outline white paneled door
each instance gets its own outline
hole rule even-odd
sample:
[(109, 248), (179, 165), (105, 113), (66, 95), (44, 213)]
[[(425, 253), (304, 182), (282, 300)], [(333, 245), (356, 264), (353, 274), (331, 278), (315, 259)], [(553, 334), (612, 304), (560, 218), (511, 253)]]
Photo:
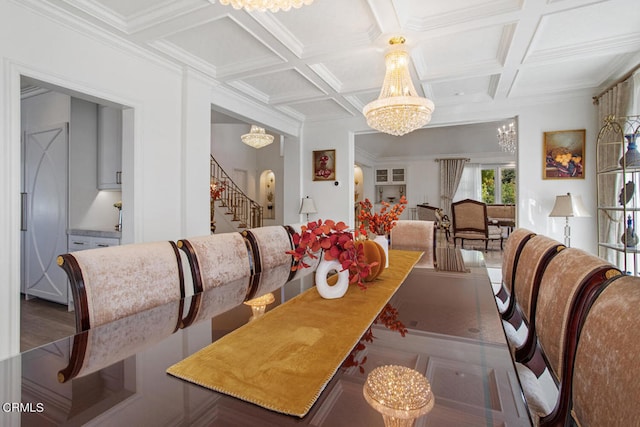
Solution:
[(55, 125), (42, 129), (26, 131), (23, 160), (24, 183), (23, 216), (23, 288), (27, 297), (34, 296), (64, 304), (68, 304), (68, 288), (66, 274), (56, 263), (57, 256), (67, 252), (67, 240), (66, 236), (68, 209), (67, 195), (68, 191), (68, 154), (69, 146), (68, 124)]

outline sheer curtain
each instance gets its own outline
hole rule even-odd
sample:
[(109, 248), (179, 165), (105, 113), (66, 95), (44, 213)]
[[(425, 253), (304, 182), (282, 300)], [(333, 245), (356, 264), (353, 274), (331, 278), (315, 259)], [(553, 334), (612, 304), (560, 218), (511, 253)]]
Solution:
[(439, 159), (440, 167), (440, 189), (441, 207), (449, 218), (451, 218), (451, 205), (454, 196), (459, 185), (462, 174), (466, 163), (470, 159), (458, 158), (452, 159)]
[(451, 202), (456, 202), (465, 199), (481, 200), (481, 189), (482, 185), (481, 180), (480, 165), (470, 163), (465, 165), (458, 187), (454, 196)]
[[(633, 79), (629, 78), (617, 84), (596, 98), (594, 102), (597, 106), (598, 124), (599, 128), (603, 126), (609, 116), (623, 117), (631, 113), (630, 105), (633, 91)], [(624, 219), (621, 212), (599, 210), (599, 223), (598, 238), (600, 242), (617, 242), (625, 227)], [(612, 142), (616, 137), (615, 132), (600, 132), (600, 142), (598, 149), (596, 166), (598, 171), (617, 167), (619, 158), (623, 155), (620, 144), (601, 144), (605, 142)], [(621, 187), (625, 183), (620, 181), (619, 176), (615, 174), (605, 174), (598, 177), (598, 206), (616, 206), (618, 202), (617, 198)], [(599, 256), (614, 264), (618, 264), (616, 258), (618, 253), (610, 249), (599, 247)]]

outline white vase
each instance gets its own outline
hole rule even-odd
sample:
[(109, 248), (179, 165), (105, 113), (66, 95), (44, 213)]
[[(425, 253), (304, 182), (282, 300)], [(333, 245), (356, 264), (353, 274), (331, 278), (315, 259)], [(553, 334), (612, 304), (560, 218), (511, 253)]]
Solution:
[(385, 264), (385, 268), (388, 268), (389, 266), (388, 241), (385, 235), (378, 235), (372, 240), (375, 242), (379, 244), (383, 249), (385, 253), (386, 260)]
[[(322, 259), (317, 268), (315, 274), (315, 281), (317, 290), (322, 297), (326, 299), (332, 299), (341, 298), (347, 292), (349, 284), (349, 271), (347, 270), (342, 271), (342, 266), (340, 262), (336, 260), (329, 261)], [(335, 285), (329, 285), (327, 282), (327, 276), (334, 269), (338, 274), (338, 279)]]

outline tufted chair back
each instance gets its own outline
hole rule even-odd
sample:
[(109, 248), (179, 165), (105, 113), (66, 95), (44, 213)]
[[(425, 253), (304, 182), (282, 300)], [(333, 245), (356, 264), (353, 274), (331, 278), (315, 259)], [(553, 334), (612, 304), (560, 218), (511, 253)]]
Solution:
[(184, 277), (180, 257), (175, 243), (165, 241), (124, 245), (79, 251), (58, 256), (58, 263), (65, 271), (70, 280), (70, 284), (73, 295), (76, 318), (76, 330), (80, 332), (166, 303), (173, 300), (180, 300), (184, 295)]

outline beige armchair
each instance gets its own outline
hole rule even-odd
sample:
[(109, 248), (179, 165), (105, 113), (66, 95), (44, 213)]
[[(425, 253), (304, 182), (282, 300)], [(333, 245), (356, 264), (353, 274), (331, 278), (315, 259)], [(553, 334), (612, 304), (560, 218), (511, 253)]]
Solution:
[(461, 241), (461, 248), (464, 244), (464, 240), (481, 240), (485, 242), (485, 250), (488, 250), (488, 242), (491, 240), (499, 240), (501, 251), (503, 248), (503, 238), (501, 228), (497, 226), (488, 224), (487, 207), (485, 203), (469, 199), (466, 199), (458, 202), (452, 203), (453, 231), (454, 248), (459, 238)]

